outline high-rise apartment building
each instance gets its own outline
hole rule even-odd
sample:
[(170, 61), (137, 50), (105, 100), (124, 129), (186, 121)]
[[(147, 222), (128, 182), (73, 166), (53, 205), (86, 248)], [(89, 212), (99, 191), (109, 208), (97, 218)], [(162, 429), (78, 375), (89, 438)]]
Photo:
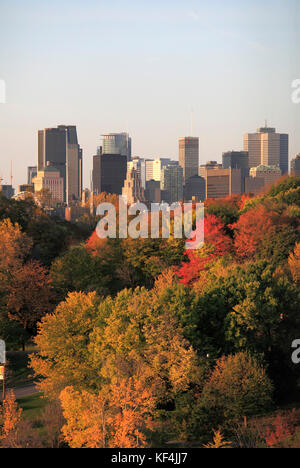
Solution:
[(268, 166), (278, 166), (283, 174), (288, 173), (289, 149), (289, 138), (287, 134), (282, 134), (276, 133), (276, 128), (271, 128), (267, 126), (258, 129), (256, 133), (250, 134), (246, 134), (244, 137), (244, 150), (249, 153), (249, 168), (256, 167), (261, 165)]
[(99, 155), (95, 155), (93, 159), (93, 192), (97, 194), (105, 192), (107, 193), (121, 195), (124, 182), (126, 178), (127, 170), (127, 158), (125, 155), (107, 154), (103, 154)]
[(132, 141), (128, 133), (125, 132), (121, 133), (111, 133), (102, 135), (102, 154), (112, 154), (126, 156), (128, 161), (132, 160), (131, 159), (132, 145)]
[(181, 166), (177, 165), (168, 165), (163, 167), (161, 171), (161, 190), (168, 194), (167, 200), (163, 200), (170, 203), (178, 202), (183, 200), (183, 170)]
[(184, 182), (194, 175), (198, 175), (199, 157), (199, 137), (184, 137), (179, 139), (179, 164), (183, 170), (183, 174)]
[(295, 156), (291, 162), (291, 175), (295, 177), (300, 177), (300, 153), (296, 155)]
[(76, 126), (69, 126), (61, 125), (56, 128), (47, 128), (38, 132), (38, 171), (41, 171), (50, 165), (58, 170), (63, 180), (64, 186), (64, 201), (68, 204), (81, 198), (82, 188), (82, 177), (83, 173), (82, 166), (82, 150), (78, 143)]

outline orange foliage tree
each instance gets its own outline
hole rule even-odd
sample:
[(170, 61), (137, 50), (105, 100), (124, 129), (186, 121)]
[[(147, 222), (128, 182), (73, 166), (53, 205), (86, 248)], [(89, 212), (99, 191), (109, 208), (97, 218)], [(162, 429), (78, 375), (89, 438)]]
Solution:
[(68, 387), (62, 391), (60, 398), (66, 423), (62, 430), (66, 441), (72, 448), (104, 448), (109, 447), (116, 448), (141, 448), (147, 445), (145, 431), (151, 427), (151, 415), (155, 407), (155, 400), (150, 389), (144, 388), (141, 382), (130, 378), (110, 386), (105, 393), (92, 394), (86, 391), (75, 391), (73, 387)]
[(295, 248), (294, 252), (290, 254), (289, 260), (289, 264), (290, 270), (292, 274), (293, 279), (300, 287), (300, 243), (298, 243)]

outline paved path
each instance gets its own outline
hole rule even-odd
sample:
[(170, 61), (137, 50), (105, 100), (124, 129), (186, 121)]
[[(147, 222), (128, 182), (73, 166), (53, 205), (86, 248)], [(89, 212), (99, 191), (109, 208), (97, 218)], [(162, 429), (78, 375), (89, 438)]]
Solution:
[[(13, 389), (16, 397), (17, 399), (33, 395), (39, 392), (39, 389), (34, 385), (29, 385), (21, 388), (17, 388)], [(2, 395), (0, 390), (0, 400), (2, 400)]]

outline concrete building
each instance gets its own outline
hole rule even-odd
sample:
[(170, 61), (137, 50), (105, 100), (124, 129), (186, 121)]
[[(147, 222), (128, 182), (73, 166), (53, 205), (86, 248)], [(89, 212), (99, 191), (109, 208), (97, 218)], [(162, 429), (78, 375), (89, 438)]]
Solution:
[(156, 158), (153, 160), (147, 160), (146, 163), (146, 181), (154, 180), (160, 182), (161, 180), (161, 172), (163, 168), (169, 166), (167, 165), (171, 165), (178, 166), (179, 165), (178, 161), (174, 161), (168, 158)]
[(107, 193), (121, 195), (123, 186), (126, 178), (127, 170), (127, 158), (125, 155), (107, 154), (103, 154), (99, 155), (95, 155), (93, 158), (93, 193), (98, 194), (105, 192)]
[(161, 194), (160, 181), (156, 181), (152, 179), (152, 180), (146, 182), (145, 199), (150, 203), (160, 203), (161, 201)]
[(265, 188), (266, 187), (268, 187), (272, 185), (282, 176), (282, 172), (278, 166), (267, 166), (261, 165), (253, 169), (252, 167), (250, 170), (250, 177), (263, 179)]
[(60, 174), (59, 170), (55, 167), (48, 165), (47, 167), (37, 172), (37, 176), (33, 180), (34, 188), (34, 192), (39, 192), (42, 190), (48, 190), (52, 197), (52, 201), (59, 203), (64, 203), (64, 181)]
[(209, 162), (206, 167), (201, 165), (201, 175), (205, 180), (205, 198), (210, 199), (223, 198), (237, 194), (242, 194), (242, 174), (241, 169), (233, 169), (229, 168), (225, 169), (218, 164), (212, 164), (212, 162)]
[(14, 195), (15, 191), (11, 185), (2, 185), (1, 183), (0, 188), (0, 194), (1, 194), (6, 198), (11, 199)]
[(183, 172), (184, 184), (191, 176), (198, 175), (199, 157), (199, 137), (184, 137), (179, 139), (179, 164), (182, 168)]
[(192, 201), (193, 199), (197, 199), (200, 203), (200, 201), (204, 201), (206, 196), (205, 184), (205, 180), (204, 178), (197, 175), (190, 177), (186, 182), (185, 186), (184, 187), (184, 200), (188, 202), (188, 201)]
[(249, 168), (256, 167), (261, 165), (268, 166), (278, 166), (283, 174), (287, 174), (289, 166), (289, 138), (287, 134), (282, 134), (276, 133), (276, 128), (271, 128), (267, 126), (258, 129), (256, 133), (250, 134), (246, 134), (244, 137), (244, 150), (249, 153)]
[(56, 128), (50, 128), (38, 131), (38, 171), (41, 171), (49, 165), (56, 168), (63, 179), (64, 185), (64, 201), (68, 204), (81, 198), (83, 173), (82, 156), (82, 150), (78, 143), (76, 126), (71, 126), (61, 125)]
[(248, 176), (250, 177), (246, 177), (245, 182), (245, 193), (247, 194), (251, 194), (255, 196), (259, 195), (263, 190), (265, 185), (264, 183), (264, 179), (262, 178), (256, 177), (252, 177)]
[(183, 200), (183, 170), (181, 166), (177, 165), (172, 165), (172, 164), (162, 168), (161, 173), (161, 190), (168, 193), (168, 199), (162, 200), (170, 203), (178, 202)]
[(199, 165), (198, 174), (199, 176), (204, 178), (206, 175), (207, 170), (223, 169), (221, 168), (223, 168), (222, 164), (220, 164), (215, 161), (208, 161), (207, 163), (200, 166)]
[(130, 205), (140, 202), (143, 203), (146, 201), (143, 186), (142, 188), (140, 177), (138, 173), (135, 169), (131, 169), (131, 170), (127, 172), (127, 176), (124, 183), (124, 186), (122, 190), (122, 196), (127, 198), (127, 203)]
[(291, 162), (291, 175), (295, 177), (300, 177), (300, 153), (296, 155), (295, 156)]
[(18, 187), (18, 191), (19, 193), (24, 192), (34, 193), (34, 184), (23, 184)]
[(131, 160), (132, 145), (132, 141), (128, 133), (125, 132), (121, 133), (110, 133), (102, 135), (102, 154), (110, 154), (126, 156), (128, 162)]
[(33, 184), (32, 183), (33, 178), (37, 176), (37, 166), (31, 166), (27, 168), (27, 184), (29, 185)]
[(249, 156), (248, 152), (242, 151), (231, 151), (227, 152), (224, 152), (222, 156), (222, 165), (225, 170), (229, 168), (234, 169), (241, 169), (242, 181), (242, 194), (245, 190), (245, 178), (249, 176)]
[(138, 172), (141, 182), (142, 188), (146, 190), (146, 160), (138, 157), (133, 157), (132, 160), (127, 163), (127, 171), (134, 169)]

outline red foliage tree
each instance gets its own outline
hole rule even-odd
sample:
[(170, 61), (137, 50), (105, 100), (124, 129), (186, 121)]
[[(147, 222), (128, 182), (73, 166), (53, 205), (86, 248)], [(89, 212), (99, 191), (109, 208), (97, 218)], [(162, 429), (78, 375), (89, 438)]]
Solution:
[(216, 259), (230, 253), (232, 250), (232, 240), (225, 232), (225, 224), (220, 219), (213, 215), (208, 214), (205, 216), (204, 229), (204, 234), (205, 246), (199, 250), (187, 250), (186, 254), (189, 260), (187, 263), (183, 263), (178, 273), (181, 283), (190, 286), (199, 279), (199, 274), (210, 264)]

